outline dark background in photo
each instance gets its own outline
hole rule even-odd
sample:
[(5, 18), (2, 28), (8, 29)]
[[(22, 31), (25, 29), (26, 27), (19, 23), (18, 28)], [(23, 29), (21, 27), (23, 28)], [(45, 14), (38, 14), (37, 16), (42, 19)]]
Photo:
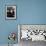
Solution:
[(7, 7), (7, 17), (15, 17), (15, 12), (13, 7)]

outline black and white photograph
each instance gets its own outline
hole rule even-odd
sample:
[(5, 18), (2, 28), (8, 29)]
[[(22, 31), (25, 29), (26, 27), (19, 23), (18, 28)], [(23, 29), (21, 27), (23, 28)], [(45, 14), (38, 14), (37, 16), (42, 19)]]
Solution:
[(6, 5), (6, 19), (16, 19), (16, 5)]

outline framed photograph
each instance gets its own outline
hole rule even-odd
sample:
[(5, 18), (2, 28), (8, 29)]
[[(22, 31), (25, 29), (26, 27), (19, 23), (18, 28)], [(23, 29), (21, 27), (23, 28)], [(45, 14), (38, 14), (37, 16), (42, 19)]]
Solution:
[(12, 20), (16, 19), (16, 5), (6, 5), (6, 14), (5, 12), (6, 16), (6, 19), (14, 19)]

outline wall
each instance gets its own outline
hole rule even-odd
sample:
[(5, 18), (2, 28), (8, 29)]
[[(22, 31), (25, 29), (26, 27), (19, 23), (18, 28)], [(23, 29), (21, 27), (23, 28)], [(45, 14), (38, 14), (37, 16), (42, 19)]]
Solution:
[[(15, 30), (16, 34), (18, 32), (17, 27), (18, 24), (46, 24), (46, 0), (12, 0), (14, 1), (10, 0), (0, 0), (0, 44), (7, 44), (8, 42), (7, 35), (8, 37), (9, 32), (14, 32)], [(15, 4), (17, 8), (17, 19), (15, 20), (5, 20), (5, 5), (9, 5), (10, 4)], [(17, 44), (17, 40), (16, 38), (16, 42)]]
[(23, 24), (46, 24), (46, 0), (22, 0), (24, 1), (20, 1), (20, 10), (21, 8), (20, 13), (21, 13), (20, 15), (21, 19), (20, 17), (20, 23)]

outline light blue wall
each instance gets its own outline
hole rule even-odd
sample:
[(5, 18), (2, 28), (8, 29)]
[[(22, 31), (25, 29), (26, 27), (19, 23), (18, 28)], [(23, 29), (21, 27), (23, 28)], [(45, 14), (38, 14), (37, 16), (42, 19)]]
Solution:
[[(7, 45), (8, 41), (7, 37), (10, 32), (14, 32), (15, 30), (16, 34), (18, 32), (17, 27), (18, 24), (46, 24), (46, 0), (0, 0), (0, 44), (3, 43), (5, 44), (6, 43)], [(5, 5), (9, 5), (10, 4), (15, 4), (17, 8), (17, 19), (15, 20), (5, 20)], [(17, 43), (17, 40), (16, 41)]]
[(22, 0), (24, 1), (20, 1), (20, 15), (21, 19), (20, 17), (20, 23), (23, 24), (46, 24), (46, 0)]

